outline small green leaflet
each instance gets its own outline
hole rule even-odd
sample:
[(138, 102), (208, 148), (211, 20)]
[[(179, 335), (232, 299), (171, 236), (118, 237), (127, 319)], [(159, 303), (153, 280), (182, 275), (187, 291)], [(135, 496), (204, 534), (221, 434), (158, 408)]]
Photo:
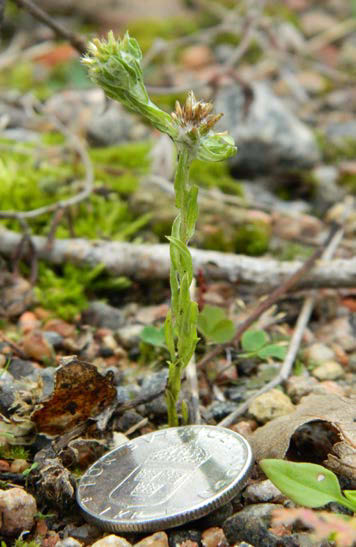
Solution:
[(269, 344), (269, 339), (267, 333), (262, 330), (251, 330), (246, 330), (241, 339), (241, 343), (242, 349), (247, 353), (241, 357), (257, 356), (261, 359), (274, 358), (282, 360), (285, 358), (287, 351), (287, 346), (276, 344)]
[(199, 313), (197, 325), (198, 329), (205, 338), (215, 343), (225, 343), (231, 340), (235, 334), (235, 327), (233, 322), (227, 318), (223, 309), (218, 307), (210, 306), (205, 306), (203, 310)]
[(356, 504), (354, 500), (345, 498), (342, 494), (338, 480), (334, 473), (320, 465), (309, 463), (299, 463), (276, 459), (265, 459), (260, 461), (260, 466), (266, 475), (282, 493), (298, 504), (312, 508), (320, 507), (332, 501), (336, 502), (354, 511), (356, 510)]
[(243, 350), (247, 352), (256, 352), (266, 345), (269, 341), (268, 337), (265, 331), (261, 330), (247, 330), (243, 335), (241, 339), (241, 345)]
[(165, 338), (164, 327), (157, 328), (153, 326), (145, 326), (142, 330), (140, 334), (140, 338), (143, 342), (159, 347), (166, 347)]

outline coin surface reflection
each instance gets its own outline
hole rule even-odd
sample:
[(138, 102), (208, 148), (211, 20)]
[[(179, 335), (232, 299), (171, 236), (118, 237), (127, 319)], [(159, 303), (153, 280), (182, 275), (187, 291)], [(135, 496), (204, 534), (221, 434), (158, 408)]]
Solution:
[(105, 455), (89, 468), (80, 481), (77, 493), (77, 501), (86, 519), (91, 522), (109, 531), (125, 531), (129, 532), (152, 531), (177, 526), (205, 515), (232, 499), (243, 486), (247, 478), (253, 462), (250, 446), (242, 436), (230, 430), (214, 426), (197, 425), (165, 429), (139, 437), (122, 445)]

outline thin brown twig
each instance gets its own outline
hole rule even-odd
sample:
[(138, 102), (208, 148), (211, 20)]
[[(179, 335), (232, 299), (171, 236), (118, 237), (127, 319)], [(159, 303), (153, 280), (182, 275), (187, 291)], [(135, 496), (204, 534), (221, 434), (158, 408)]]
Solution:
[(68, 30), (63, 26), (54, 20), (44, 11), (30, 0), (13, 0), (18, 7), (22, 8), (28, 12), (35, 18), (46, 25), (54, 31), (56, 35), (67, 40), (80, 55), (82, 55), (86, 52), (87, 48), (87, 44), (85, 39), (79, 35)]
[(322, 254), (324, 249), (329, 243), (338, 229), (338, 225), (334, 224), (332, 227), (324, 245), (317, 249), (315, 251), (311, 256), (297, 271), (278, 287), (254, 309), (248, 318), (240, 324), (234, 337), (230, 343), (220, 344), (207, 354), (197, 363), (197, 367), (201, 368), (218, 355), (226, 348), (232, 345), (237, 345), (243, 333), (268, 309), (293, 287), (294, 287), (307, 272), (311, 270), (317, 260)]
[[(274, 388), (287, 380), (291, 373), (293, 365), (303, 337), (305, 329), (310, 319), (316, 300), (316, 293), (314, 292), (305, 299), (296, 324), (294, 330), (293, 335), (290, 341), (287, 353), (280, 370), (276, 377), (266, 384), (236, 409), (217, 424), (224, 427), (232, 426), (236, 419), (247, 411), (252, 401), (261, 395)], [(330, 260), (333, 255), (343, 236), (344, 232), (344, 228), (339, 228), (336, 232), (334, 231), (332, 237), (329, 236), (329, 241), (324, 248), (322, 255), (322, 260)]]

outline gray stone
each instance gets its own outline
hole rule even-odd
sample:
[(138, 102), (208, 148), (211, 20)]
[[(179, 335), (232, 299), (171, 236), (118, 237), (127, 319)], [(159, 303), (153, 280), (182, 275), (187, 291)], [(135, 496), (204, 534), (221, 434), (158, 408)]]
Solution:
[(88, 308), (82, 312), (82, 321), (84, 324), (88, 324), (95, 327), (107, 328), (113, 330), (120, 328), (124, 323), (124, 317), (122, 312), (118, 309), (111, 306), (100, 301), (95, 301), (90, 304)]
[(255, 546), (272, 547), (296, 547), (299, 545), (293, 536), (278, 536), (270, 532), (271, 512), (275, 509), (284, 507), (278, 504), (265, 503), (263, 504), (249, 505), (239, 512), (228, 518), (223, 525), (223, 529), (226, 537), (232, 546), (240, 541), (244, 541), (250, 543)]
[(201, 532), (197, 530), (193, 529), (177, 529), (168, 532), (169, 534), (169, 547), (178, 547), (186, 541), (196, 542), (199, 545), (201, 545)]
[(61, 347), (63, 342), (63, 337), (58, 333), (54, 331), (44, 331), (43, 334), (44, 338), (56, 349)]
[(262, 83), (256, 83), (251, 86), (253, 95), (251, 102), (245, 96), (243, 87), (236, 84), (224, 87), (218, 92), (215, 103), (217, 112), (224, 112), (224, 116), (218, 127), (223, 130), (227, 129), (236, 141), (239, 151), (230, 161), (233, 167), (252, 174), (265, 173), (270, 171), (309, 168), (318, 162), (320, 154), (312, 131), (296, 117), (270, 89), (269, 87)]
[[(152, 396), (162, 391), (163, 392), (166, 386), (168, 375), (168, 371), (169, 370), (165, 369), (148, 377), (144, 379), (140, 395), (144, 398)], [(152, 401), (145, 404), (145, 407), (148, 414), (152, 414), (156, 416), (166, 416), (167, 412), (167, 408), (165, 400), (163, 393), (162, 395), (156, 396)]]
[(131, 324), (118, 329), (115, 334), (117, 340), (124, 348), (129, 350), (137, 346), (140, 340), (140, 334), (143, 328), (143, 324)]
[(14, 536), (31, 529), (34, 523), (34, 518), (37, 511), (36, 501), (34, 497), (21, 488), (16, 488), (18, 487), (0, 491), (0, 510), (1, 532), (3, 535), (10, 536)]
[(243, 497), (248, 504), (254, 503), (267, 502), (279, 502), (284, 501), (285, 497), (275, 485), (268, 479), (262, 481), (251, 484), (246, 487), (243, 493)]
[(106, 109), (94, 112), (89, 124), (87, 135), (90, 142), (95, 146), (106, 146), (115, 145), (126, 141), (137, 140), (141, 140), (148, 137), (149, 133), (149, 129), (145, 126), (134, 116), (126, 112), (116, 103), (111, 101)]
[(118, 419), (117, 426), (117, 427), (120, 431), (125, 432), (133, 426), (143, 420), (142, 416), (135, 411), (133, 410), (128, 410), (123, 413), (123, 415)]
[(232, 401), (215, 401), (207, 407), (208, 414), (208, 419), (212, 418), (217, 421), (221, 420), (236, 409), (238, 405)]
[(14, 379), (12, 375), (6, 370), (2, 370), (0, 378), (0, 406), (1, 412), (7, 414), (7, 413), (11, 406), (14, 402), (16, 389)]
[(45, 367), (47, 368), (43, 368), (39, 369), (39, 372), (42, 379), (43, 384), (42, 399), (44, 399), (48, 397), (53, 391), (54, 387), (54, 379), (56, 371), (56, 367)]
[(339, 142), (345, 139), (356, 139), (356, 120), (350, 120), (350, 121), (334, 123), (329, 125), (326, 131), (327, 137), (334, 142)]
[(8, 372), (16, 379), (20, 379), (24, 377), (27, 377), (32, 375), (39, 374), (39, 369), (35, 367), (31, 361), (22, 360), (22, 359), (13, 358), (8, 368)]

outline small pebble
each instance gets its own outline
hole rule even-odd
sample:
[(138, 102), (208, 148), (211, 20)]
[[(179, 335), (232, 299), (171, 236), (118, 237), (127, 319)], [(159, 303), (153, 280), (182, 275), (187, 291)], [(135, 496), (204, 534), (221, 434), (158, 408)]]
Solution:
[(82, 543), (75, 539), (71, 537), (68, 537), (56, 543), (56, 547), (82, 547)]
[(326, 361), (312, 371), (313, 376), (320, 380), (335, 380), (340, 378), (344, 376), (344, 370), (342, 366), (338, 363), (334, 361)]
[(50, 344), (55, 348), (60, 348), (63, 342), (63, 337), (58, 333), (54, 331), (50, 331), (48, 330), (43, 332), (43, 335), (46, 341)]
[(216, 527), (212, 527), (205, 530), (202, 534), (202, 538), (201, 542), (203, 547), (228, 547), (229, 545), (226, 538), (222, 528)]
[(10, 468), (10, 465), (8, 461), (0, 459), (0, 471), (3, 472), (8, 472)]
[(292, 398), (294, 402), (299, 402), (301, 398), (307, 395), (313, 391), (313, 388), (319, 385), (319, 382), (315, 378), (308, 376), (292, 376), (288, 378), (286, 385), (286, 389), (288, 396)]
[(320, 343), (315, 343), (310, 346), (304, 350), (304, 357), (308, 364), (315, 365), (323, 364), (324, 362), (333, 360), (335, 358), (335, 354), (333, 350), (324, 344)]
[(286, 415), (294, 411), (294, 406), (289, 397), (279, 390), (273, 389), (254, 399), (249, 406), (249, 413), (253, 415), (258, 422), (265, 423), (278, 417)]
[(92, 547), (131, 547), (132, 544), (130, 543), (125, 539), (119, 536), (113, 535), (113, 534), (105, 537), (99, 540), (92, 544)]
[(16, 459), (12, 461), (10, 468), (11, 472), (16, 473), (21, 473), (26, 470), (29, 466), (29, 464), (26, 460), (22, 459)]
[(184, 66), (189, 69), (198, 69), (211, 64), (212, 60), (212, 55), (211, 51), (209, 47), (205, 45), (194, 45), (186, 48), (182, 53), (181, 57), (181, 61)]
[(137, 543), (136, 542), (135, 547), (169, 547), (168, 538), (167, 534), (165, 532), (161, 531), (160, 532), (156, 532), (156, 533), (143, 539)]
[(257, 423), (253, 420), (243, 420), (234, 425), (229, 428), (236, 432), (245, 437), (246, 436), (250, 436), (257, 427)]
[(243, 493), (243, 497), (248, 504), (266, 502), (272, 502), (277, 503), (282, 501), (286, 498), (275, 485), (268, 479), (262, 481), (251, 484), (247, 486)]
[(20, 316), (19, 321), (19, 325), (24, 333), (27, 333), (33, 330), (39, 326), (39, 322), (34, 313), (29, 311), (26, 311)]
[(42, 332), (38, 331), (32, 331), (23, 337), (23, 347), (26, 354), (33, 359), (41, 361), (46, 360), (52, 360), (53, 356), (53, 349), (50, 343), (47, 341)]
[(3, 368), (5, 365), (7, 361), (7, 358), (2, 354), (0, 354), (0, 368)]
[(14, 536), (19, 534), (26, 530), (31, 530), (34, 523), (34, 518), (37, 511), (36, 501), (34, 497), (21, 488), (16, 488), (0, 491), (0, 520), (2, 524), (1, 530), (2, 534)]

